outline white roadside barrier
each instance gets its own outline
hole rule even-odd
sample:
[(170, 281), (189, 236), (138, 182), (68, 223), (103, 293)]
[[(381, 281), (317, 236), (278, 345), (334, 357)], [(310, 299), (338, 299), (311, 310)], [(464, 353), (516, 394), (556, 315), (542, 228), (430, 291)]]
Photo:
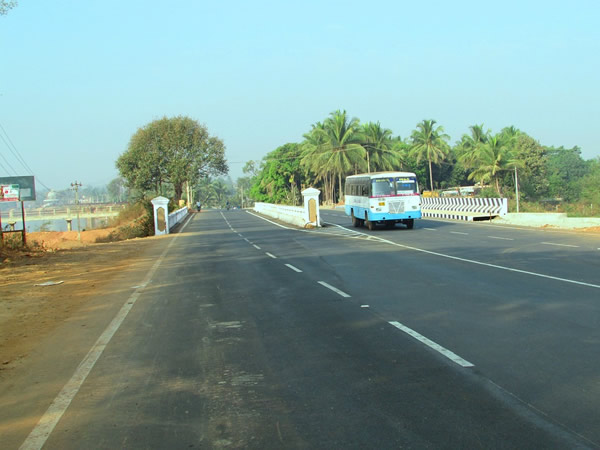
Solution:
[(421, 197), (421, 208), (423, 217), (444, 218), (471, 221), (506, 216), (508, 209), (507, 198), (453, 198)]
[(309, 188), (302, 191), (303, 203), (302, 207), (297, 206), (281, 205), (259, 202), (255, 203), (254, 210), (258, 213), (304, 228), (321, 226), (319, 203), (319, 197), (320, 193), (319, 189)]
[(260, 214), (280, 220), (287, 223), (302, 227), (306, 225), (304, 218), (304, 209), (300, 207), (257, 202), (254, 207), (254, 211)]

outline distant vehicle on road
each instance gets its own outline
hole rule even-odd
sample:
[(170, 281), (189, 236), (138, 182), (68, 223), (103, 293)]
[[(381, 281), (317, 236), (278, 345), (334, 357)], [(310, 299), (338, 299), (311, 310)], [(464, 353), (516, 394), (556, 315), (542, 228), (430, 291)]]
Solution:
[(345, 211), (352, 219), (352, 223), (356, 228), (366, 224), (369, 230), (373, 230), (377, 224), (383, 224), (389, 228), (393, 228), (396, 223), (403, 223), (409, 229), (414, 228), (414, 220), (422, 218), (420, 195), (416, 175), (410, 172), (380, 172), (376, 173), (352, 175), (346, 178), (345, 193)]

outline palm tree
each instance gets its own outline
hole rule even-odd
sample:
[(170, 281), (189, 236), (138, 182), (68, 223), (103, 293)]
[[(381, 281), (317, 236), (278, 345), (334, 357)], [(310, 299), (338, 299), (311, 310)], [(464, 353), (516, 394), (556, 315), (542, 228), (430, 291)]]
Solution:
[(445, 159), (449, 148), (447, 143), (449, 136), (445, 134), (442, 126), (435, 127), (436, 120), (424, 120), (417, 125), (417, 130), (414, 130), (411, 136), (412, 141), (411, 150), (412, 154), (416, 157), (417, 163), (424, 159), (428, 160), (430, 179), (430, 190), (433, 191), (432, 163), (438, 163)]
[(372, 168), (374, 171), (391, 170), (396, 170), (402, 163), (402, 159), (400, 153), (394, 148), (392, 137), (392, 131), (386, 128), (382, 128), (379, 122), (375, 123), (369, 122), (363, 125), (360, 132), (362, 145), (366, 151), (367, 161), (367, 170), (369, 174)]
[(506, 134), (498, 134), (494, 136), (490, 136), (487, 142), (481, 146), (474, 156), (476, 167), (474, 171), (469, 175), (469, 179), (479, 179), (482, 183), (489, 182), (494, 183), (497, 193), (501, 195), (499, 180), (500, 174), (518, 167), (522, 167), (522, 162), (514, 157), (510, 147), (511, 140)]
[(221, 179), (216, 179), (211, 183), (211, 187), (214, 193), (214, 197), (217, 203), (222, 207), (225, 202), (230, 194), (230, 190), (226, 183)]
[[(502, 129), (501, 133), (509, 139), (510, 150), (514, 157), (517, 153), (517, 148), (516, 150), (518, 136), (521, 135), (521, 131), (512, 125), (503, 129)], [(518, 168), (521, 168), (525, 166), (524, 161), (515, 159), (515, 161), (518, 161), (518, 164), (514, 164), (514, 178), (515, 190), (516, 208), (516, 212), (519, 213), (520, 206), (519, 183), (518, 172)]]
[(457, 146), (458, 159), (463, 163), (465, 167), (472, 167), (475, 157), (481, 146), (488, 142), (491, 130), (483, 131), (484, 124), (480, 125), (473, 125), (469, 127), (471, 134), (464, 134)]
[(331, 200), (334, 200), (333, 189), (334, 179), (338, 178), (338, 191), (341, 199), (342, 193), (342, 177), (352, 171), (355, 167), (364, 165), (365, 151), (359, 140), (359, 123), (357, 118), (349, 119), (345, 110), (342, 112), (338, 110), (331, 114), (322, 124), (315, 124), (309, 134), (304, 136), (307, 140), (304, 145), (302, 164), (314, 172), (319, 179), (329, 180), (331, 189)]

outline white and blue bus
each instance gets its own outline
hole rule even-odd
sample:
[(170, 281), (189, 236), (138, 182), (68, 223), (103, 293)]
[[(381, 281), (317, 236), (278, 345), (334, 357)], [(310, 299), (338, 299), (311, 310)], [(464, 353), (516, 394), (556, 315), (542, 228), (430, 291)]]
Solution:
[(352, 175), (346, 178), (345, 191), (345, 211), (347, 215), (351, 216), (353, 225), (358, 228), (364, 224), (372, 231), (378, 223), (384, 224), (391, 229), (397, 223), (404, 223), (408, 229), (414, 228), (414, 220), (422, 218), (420, 197), (416, 174), (409, 172), (379, 172), (377, 173)]

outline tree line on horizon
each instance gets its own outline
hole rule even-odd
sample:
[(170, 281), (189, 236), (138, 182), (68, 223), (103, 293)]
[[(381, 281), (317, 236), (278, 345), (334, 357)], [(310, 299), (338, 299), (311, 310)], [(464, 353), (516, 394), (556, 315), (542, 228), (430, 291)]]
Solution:
[(484, 187), (482, 195), (489, 196), (514, 198), (517, 179), (521, 200), (533, 202), (554, 199), (570, 202), (582, 201), (600, 207), (600, 158), (584, 161), (579, 147), (570, 148), (544, 146), (526, 133), (510, 125), (495, 133), (480, 124), (475, 124), (453, 145), (449, 144), (450, 138), (435, 120), (424, 120), (417, 124), (410, 137), (403, 139), (377, 122), (362, 123), (356, 118), (350, 118), (345, 111), (333, 111), (324, 121), (315, 123), (299, 143), (287, 143), (270, 152), (259, 162), (249, 161), (243, 169), (248, 178), (237, 181), (251, 185), (250, 194), (255, 201), (298, 204), (301, 190), (310, 186), (321, 189), (324, 203), (334, 204), (343, 200), (345, 177), (352, 174), (394, 170), (409, 171), (416, 174), (421, 187), (432, 191), (460, 186), (477, 185)]
[(229, 202), (243, 207), (249, 200), (276, 203), (299, 204), (302, 190), (310, 186), (320, 189), (324, 203), (333, 204), (343, 200), (345, 176), (358, 173), (397, 170), (415, 172), (422, 189), (437, 190), (477, 184), (484, 187), (481, 195), (514, 197), (517, 180), (521, 200), (531, 202), (551, 200), (588, 204), (590, 212), (600, 211), (600, 159), (584, 160), (578, 147), (571, 148), (542, 146), (537, 140), (513, 126), (506, 127), (494, 134), (482, 124), (475, 124), (453, 145), (449, 144), (450, 138), (435, 120), (424, 120), (417, 124), (409, 137), (403, 139), (377, 122), (362, 123), (356, 118), (350, 118), (346, 111), (336, 110), (322, 121), (313, 124), (301, 142), (285, 144), (270, 152), (260, 161), (248, 161), (243, 169), (245, 175), (234, 182), (227, 177), (228, 167), (224, 154), (225, 146), (219, 138), (210, 135), (206, 127), (187, 117), (181, 116), (156, 120), (137, 130), (132, 136), (127, 149), (115, 162), (121, 177), (112, 181), (112, 189), (138, 198), (151, 195), (166, 195), (177, 201), (183, 197), (190, 202), (199, 201), (208, 206), (222, 206)]

